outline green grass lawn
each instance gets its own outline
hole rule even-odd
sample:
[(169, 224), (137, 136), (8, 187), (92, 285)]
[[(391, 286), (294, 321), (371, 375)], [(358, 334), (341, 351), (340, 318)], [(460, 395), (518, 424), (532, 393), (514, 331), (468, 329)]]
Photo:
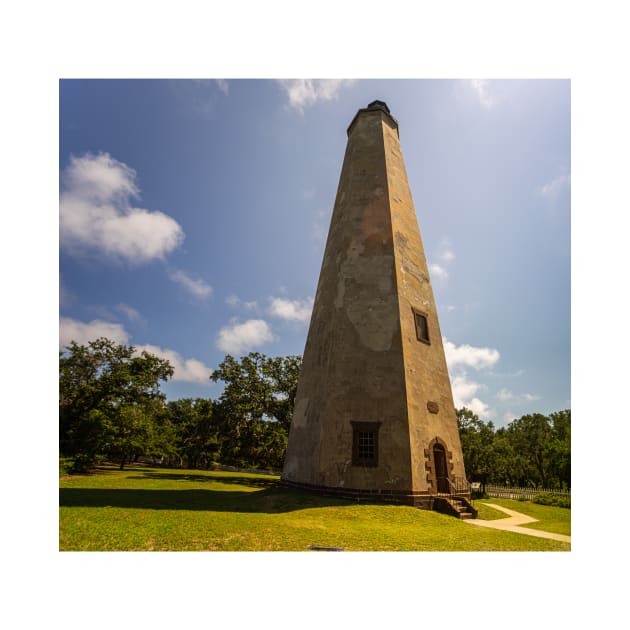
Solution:
[(492, 503), (538, 519), (538, 522), (522, 525), (526, 527), (571, 536), (571, 509), (547, 506), (525, 501), (489, 498), (475, 501), (475, 506), (479, 511), (478, 518), (488, 520), (507, 518), (506, 514), (483, 504)]
[[(570, 544), (507, 532), (472, 526), (449, 516), (405, 506), (357, 503), (315, 495), (279, 486), (277, 477), (218, 471), (170, 470), (136, 466), (122, 472), (113, 467), (101, 467), (92, 475), (63, 476), (60, 480), (60, 550), (191, 551), (205, 550), (228, 551), (306, 551), (310, 546), (341, 547), (348, 551), (517, 551), (570, 550)], [(553, 523), (560, 524), (570, 510), (511, 501), (495, 500), (499, 504), (527, 514), (530, 507), (543, 516), (539, 527), (554, 532)], [(497, 511), (480, 505), (480, 518), (486, 518), (485, 510)]]

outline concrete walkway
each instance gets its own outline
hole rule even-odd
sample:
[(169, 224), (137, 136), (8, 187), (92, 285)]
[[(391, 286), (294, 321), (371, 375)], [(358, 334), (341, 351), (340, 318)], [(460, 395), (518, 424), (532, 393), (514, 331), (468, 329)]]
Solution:
[(496, 529), (505, 530), (527, 535), (561, 541), (571, 543), (571, 537), (564, 535), (523, 527), (521, 525), (539, 520), (492, 503), (485, 503), (483, 504), (506, 513), (510, 517), (497, 520), (467, 519), (464, 522), (474, 525)]

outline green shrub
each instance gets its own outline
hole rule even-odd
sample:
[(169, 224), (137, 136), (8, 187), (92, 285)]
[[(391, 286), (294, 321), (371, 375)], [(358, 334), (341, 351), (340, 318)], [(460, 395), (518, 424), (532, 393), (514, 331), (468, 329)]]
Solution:
[(69, 474), (73, 464), (72, 458), (64, 457), (59, 457), (59, 477)]
[(571, 504), (571, 500), (569, 496), (565, 496), (550, 494), (540, 494), (535, 496), (532, 500), (532, 502), (543, 505), (546, 505), (558, 507), (569, 508), (570, 510)]

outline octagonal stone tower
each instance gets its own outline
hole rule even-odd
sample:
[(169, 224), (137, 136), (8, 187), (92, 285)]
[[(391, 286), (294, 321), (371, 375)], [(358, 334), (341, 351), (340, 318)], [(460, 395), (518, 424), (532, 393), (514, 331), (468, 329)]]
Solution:
[(431, 508), (433, 496), (466, 489), (464, 466), (452, 394), (430, 278), (400, 146), (397, 122), (384, 102), (376, 101), (358, 112), (347, 129), (348, 140), (305, 348), (282, 478), (285, 484), (351, 497), (365, 496)]

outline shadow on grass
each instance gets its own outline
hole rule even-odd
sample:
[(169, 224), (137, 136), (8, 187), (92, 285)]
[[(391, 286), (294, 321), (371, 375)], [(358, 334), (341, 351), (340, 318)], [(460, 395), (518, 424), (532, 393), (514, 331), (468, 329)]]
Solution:
[(260, 488), (279, 487), (279, 479), (270, 476), (266, 478), (258, 476), (254, 477), (248, 477), (221, 475), (213, 472), (212, 476), (201, 474), (183, 474), (164, 472), (147, 471), (139, 476), (128, 476), (127, 479), (152, 479), (163, 480), (186, 481), (198, 483), (204, 483), (208, 482), (213, 483), (219, 482), (221, 483)]
[(201, 489), (189, 490), (102, 489), (74, 488), (60, 488), (60, 507), (108, 507), (165, 510), (180, 510), (261, 513), (280, 513), (316, 507), (352, 505), (352, 501), (312, 495), (293, 489), (277, 485), (253, 492), (241, 491), (217, 491)]

